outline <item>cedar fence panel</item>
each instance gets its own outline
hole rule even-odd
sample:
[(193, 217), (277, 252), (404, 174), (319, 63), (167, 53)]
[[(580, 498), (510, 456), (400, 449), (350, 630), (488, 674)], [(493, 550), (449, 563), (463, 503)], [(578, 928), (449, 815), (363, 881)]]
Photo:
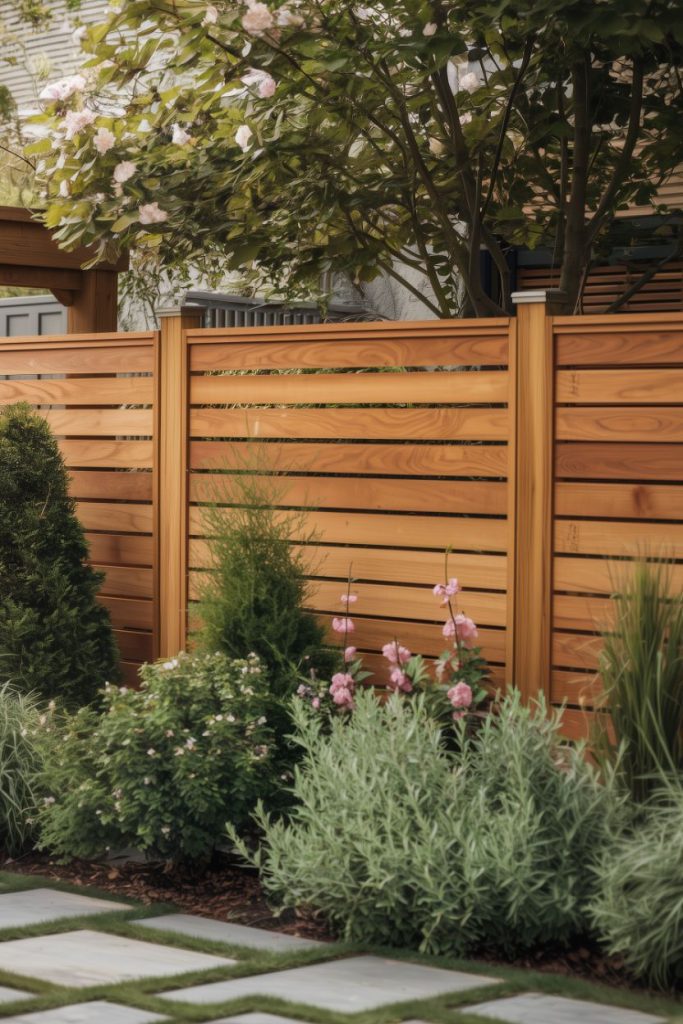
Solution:
[(110, 609), (127, 678), (133, 682), (140, 662), (184, 648), (190, 608), (210, 563), (204, 507), (216, 488), (260, 452), (259, 473), (277, 475), (282, 509), (305, 509), (318, 543), (302, 552), (310, 567), (312, 607), (330, 621), (350, 570), (356, 581), (356, 644), (382, 675), (379, 648), (393, 637), (431, 658), (440, 654), (442, 615), (430, 589), (443, 572), (443, 550), (451, 547), (450, 568), (465, 586), (460, 606), (476, 620), (496, 685), (514, 682), (530, 697), (542, 689), (553, 704), (566, 703), (565, 728), (570, 736), (587, 735), (603, 694), (597, 671), (601, 643), (598, 629), (609, 621), (614, 574), (643, 550), (675, 558), (673, 584), (683, 586), (683, 315), (670, 313), (611, 316), (552, 317), (539, 295), (526, 295), (512, 319), (340, 324), (201, 330), (196, 310), (168, 311), (158, 333), (17, 338), (0, 341), (0, 404), (27, 399), (45, 416), (58, 436), (94, 563), (107, 573), (100, 600)]
[(156, 657), (156, 594), (154, 433), (156, 333), (11, 338), (0, 342), (0, 406), (27, 400), (46, 418), (55, 433), (70, 474), (71, 488), (90, 548), (91, 563), (105, 574), (99, 597), (110, 613), (126, 682), (135, 682), (140, 664)]
[(514, 391), (509, 370), (510, 322), (506, 320), (316, 325), (300, 327), (186, 330), (187, 482), (184, 498), (188, 527), (187, 594), (190, 604), (197, 595), (209, 563), (205, 503), (220, 494), (220, 481), (250, 465), (277, 478), (277, 503), (284, 509), (305, 509), (320, 539), (302, 552), (310, 568), (311, 607), (327, 620), (342, 611), (339, 601), (350, 572), (360, 601), (352, 608), (357, 629), (352, 640), (384, 676), (377, 650), (393, 637), (428, 656), (438, 656), (445, 645), (440, 628), (444, 620), (431, 587), (444, 576), (444, 547), (451, 547), (450, 571), (462, 580), (460, 607), (480, 623), (484, 648), (500, 683), (507, 673), (509, 635), (508, 558), (512, 534), (508, 514), (511, 495), (510, 395)]

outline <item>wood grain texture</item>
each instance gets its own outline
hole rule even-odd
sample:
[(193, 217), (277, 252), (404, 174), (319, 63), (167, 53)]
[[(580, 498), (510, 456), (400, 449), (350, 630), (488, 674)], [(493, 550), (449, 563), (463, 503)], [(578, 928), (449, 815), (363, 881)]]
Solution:
[[(442, 552), (408, 551), (392, 548), (385, 549), (317, 544), (313, 546), (293, 546), (310, 575), (346, 579), (351, 572), (353, 580), (399, 582), (432, 586), (444, 578), (444, 557)], [(505, 556), (459, 553), (449, 559), (449, 573), (458, 575), (469, 588), (505, 590), (507, 580)], [(209, 545), (205, 540), (190, 541), (189, 565), (193, 568), (211, 567), (212, 563)]]
[(608, 441), (629, 442), (683, 442), (683, 407), (641, 407), (631, 408), (587, 407), (581, 408), (557, 407), (556, 412), (556, 438), (560, 441)]
[(501, 444), (389, 444), (361, 442), (354, 444), (340, 443), (279, 443), (192, 441), (190, 445), (190, 468), (244, 469), (253, 466), (283, 472), (350, 473), (368, 475), (450, 476), (467, 477), (506, 477), (508, 470), (508, 448)]
[(152, 400), (152, 381), (148, 376), (119, 378), (113, 377), (80, 377), (61, 380), (34, 380), (15, 379), (0, 381), (0, 405), (23, 401), (38, 405), (61, 405), (84, 406), (111, 405), (143, 405), (150, 404)]
[(85, 408), (66, 410), (41, 410), (40, 414), (45, 418), (54, 433), (59, 437), (78, 437), (82, 438), (99, 437), (151, 437), (153, 426), (153, 414), (151, 409), (90, 409)]
[(662, 320), (662, 326), (654, 326), (652, 317), (638, 328), (633, 316), (619, 318), (620, 322), (610, 322), (607, 317), (586, 326), (585, 330), (576, 329), (589, 318), (576, 318), (577, 324), (565, 325), (557, 318), (553, 318), (556, 338), (556, 360), (558, 366), (606, 366), (667, 365), (680, 366), (683, 362), (683, 336), (679, 316), (668, 321), (671, 328), (679, 321), (675, 329), (667, 329), (667, 320)]
[(152, 568), (126, 567), (110, 565), (93, 564), (95, 569), (104, 573), (105, 577), (100, 590), (101, 595), (121, 597), (146, 598), (152, 599), (153, 594)]
[(290, 374), (195, 376), (190, 377), (190, 403), (195, 404), (319, 404), (328, 403), (358, 405), (366, 403), (398, 404), (481, 403), (506, 403), (508, 394), (507, 373), (492, 371), (464, 371), (457, 372), (402, 373)]
[(90, 502), (82, 501), (77, 503), (77, 511), (79, 519), (86, 530), (94, 530), (106, 532), (137, 533), (152, 534), (153, 511), (151, 505), (102, 502)]
[[(344, 544), (433, 549), (442, 553), (448, 546), (456, 555), (458, 551), (505, 552), (508, 530), (507, 523), (501, 519), (479, 519), (452, 516), (446, 517), (421, 515), (375, 514), (360, 512), (323, 512), (313, 511), (307, 515), (307, 527), (318, 535), (320, 542), (331, 544)], [(200, 507), (190, 507), (190, 536), (204, 536), (210, 530)]]
[(89, 532), (85, 535), (89, 548), (89, 557), (92, 562), (110, 565), (152, 567), (153, 549), (152, 539), (150, 535), (94, 533)]
[(190, 413), (190, 434), (191, 438), (315, 439), (375, 440), (506, 441), (508, 424), (507, 410), (479, 408), (419, 409), (360, 409), (350, 415), (347, 409), (199, 409), (193, 408)]
[(272, 335), (266, 340), (224, 342), (219, 333), (210, 343), (201, 340), (206, 336), (190, 334), (190, 372), (226, 369), (298, 369), (443, 366), (472, 365), (504, 365), (507, 361), (507, 333), (487, 333), (476, 330), (469, 335), (418, 337), (396, 337), (387, 331), (359, 340), (347, 335), (342, 345), (329, 337), (329, 333), (304, 341), (296, 331), (289, 341), (274, 340)]
[(113, 626), (118, 629), (151, 630), (153, 626), (154, 616), (153, 602), (149, 600), (114, 597), (103, 595), (97, 598), (101, 604), (108, 609)]
[[(639, 519), (680, 520), (683, 507), (683, 488), (675, 485), (616, 483), (584, 483), (559, 481), (556, 485), (555, 492), (556, 514), (560, 516), (577, 517), (586, 516), (609, 519)], [(666, 528), (653, 528), (653, 540), (657, 535), (662, 541), (666, 541)]]
[(589, 742), (595, 739), (597, 731), (606, 730), (612, 741), (614, 737), (609, 716), (603, 712), (595, 712), (568, 708), (563, 711), (561, 733), (568, 740)]
[(602, 648), (602, 639), (598, 637), (581, 635), (570, 633), (554, 632), (552, 643), (552, 665), (564, 668), (579, 669), (593, 673), (597, 670), (600, 652)]
[[(427, 487), (422, 481), (410, 479), (333, 477), (285, 477), (277, 478), (278, 490), (273, 500), (276, 505), (316, 508), (355, 509), (364, 510), (466, 513), (471, 514), (506, 515), (506, 488), (504, 483), (488, 481), (431, 481)], [(224, 500), (225, 491), (221, 489), (220, 475), (195, 473), (190, 475), (190, 501), (195, 502)]]
[(683, 445), (648, 443), (622, 443), (616, 442), (562, 442), (555, 446), (555, 473), (557, 478), (576, 478), (580, 479), (662, 481), (675, 480), (683, 476)]
[(131, 630), (114, 630), (114, 635), (122, 658), (128, 661), (133, 661), (138, 663), (151, 661), (153, 657), (153, 639), (150, 632)]
[(67, 466), (82, 468), (112, 468), (130, 470), (151, 469), (153, 457), (153, 446), (151, 441), (122, 441), (91, 439), (82, 440), (60, 440), (60, 450)]
[[(575, 558), (562, 556), (554, 558), (554, 586), (556, 591), (576, 592), (609, 595), (618, 590), (621, 582), (632, 572), (633, 562), (626, 560), (618, 560), (602, 558)], [(683, 566), (676, 565), (671, 567), (671, 583), (674, 591), (683, 592)]]
[(609, 369), (591, 370), (560, 370), (556, 376), (556, 402), (561, 403), (611, 405), (625, 406), (630, 405), (652, 405), (656, 404), (673, 405), (683, 399), (683, 368), (656, 368), (619, 369), (614, 367)]
[(72, 339), (65, 339), (64, 347), (55, 348), (46, 346), (42, 348), (34, 347), (27, 342), (23, 349), (5, 350), (0, 343), (0, 375), (23, 374), (76, 374), (89, 376), (102, 373), (152, 373), (152, 344), (125, 347), (101, 346), (91, 345), (85, 342), (75, 346)]
[(141, 502), (152, 500), (152, 473), (145, 471), (74, 470), (69, 473), (71, 495), (77, 499), (118, 500)]
[(683, 558), (683, 523), (668, 523), (664, 526), (647, 522), (628, 521), (624, 522), (610, 520), (608, 527), (601, 520), (569, 520), (557, 519), (555, 523), (555, 551), (566, 553), (625, 556), (636, 556), (647, 551), (654, 555), (673, 558)]
[(594, 672), (569, 671), (560, 669), (553, 669), (551, 676), (551, 684), (550, 688), (551, 700), (555, 703), (564, 703), (580, 708), (578, 709), (600, 707), (604, 702), (604, 692), (599, 675)]

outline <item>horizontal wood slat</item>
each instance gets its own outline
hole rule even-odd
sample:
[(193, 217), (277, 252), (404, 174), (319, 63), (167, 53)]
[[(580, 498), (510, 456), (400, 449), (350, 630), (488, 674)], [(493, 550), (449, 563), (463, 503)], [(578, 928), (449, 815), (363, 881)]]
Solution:
[(610, 404), (622, 406), (632, 405), (673, 404), (680, 401), (683, 391), (683, 368), (655, 369), (640, 367), (636, 369), (559, 370), (556, 379), (556, 401), (560, 403), (593, 404), (603, 405)]
[(300, 369), (394, 367), (407, 367), (473, 365), (505, 365), (508, 357), (508, 330), (493, 335), (485, 329), (476, 336), (459, 336), (451, 330), (446, 337), (395, 338), (386, 334), (373, 338), (371, 334), (362, 341), (347, 336), (343, 343), (329, 337), (329, 327), (319, 340), (302, 341), (297, 331), (288, 342), (273, 340), (273, 334), (265, 340), (224, 342), (219, 333), (210, 344), (205, 342), (206, 332), (200, 335), (190, 334), (190, 368), (192, 372), (228, 369)]
[[(354, 580), (375, 580), (433, 585), (444, 577), (444, 555), (440, 552), (410, 551), (392, 549), (375, 549), (367, 547), (335, 547), (320, 544), (310, 547), (294, 547), (310, 575), (347, 579), (350, 573)], [(458, 574), (469, 588), (505, 590), (507, 580), (505, 556), (466, 554), (451, 555), (449, 571)], [(190, 540), (189, 565), (193, 568), (210, 568), (212, 564), (210, 548), (207, 542), (202, 540)]]
[(151, 469), (153, 458), (153, 441), (121, 441), (90, 439), (86, 440), (60, 440), (60, 450), (67, 466), (82, 468), (113, 468), (129, 470), (133, 469)]
[(121, 437), (136, 436), (151, 437), (153, 429), (153, 413), (151, 409), (117, 409), (39, 410), (49, 424), (54, 433), (59, 437)]
[(317, 404), (326, 403), (360, 405), (367, 403), (397, 404), (482, 403), (506, 403), (508, 394), (508, 378), (506, 372), (486, 371), (403, 373), (290, 374), (193, 376), (190, 380), (190, 404)]
[(590, 407), (582, 408), (559, 407), (556, 412), (556, 437), (558, 441), (574, 440), (578, 441), (661, 442), (683, 442), (683, 408), (679, 407), (597, 408)]
[[(279, 477), (273, 503), (279, 506), (322, 508), (368, 509), (427, 512), (442, 512), (476, 514), (484, 510), (491, 515), (504, 515), (506, 511), (506, 485), (498, 482), (445, 481), (430, 481), (428, 486), (417, 480), (403, 480), (370, 478), (304, 477)], [(220, 477), (212, 474), (193, 474), (190, 483), (190, 501), (220, 501), (225, 492), (221, 488)]]
[(257, 460), (258, 467), (279, 472), (353, 473), (373, 475), (506, 477), (508, 471), (508, 449), (506, 445), (458, 444), (432, 445), (428, 444), (334, 443), (279, 443), (192, 441), (190, 445), (190, 469), (208, 468), (234, 470), (250, 468), (250, 460)]
[(601, 520), (559, 520), (555, 521), (555, 548), (557, 552), (583, 554), (630, 556), (647, 553), (672, 558), (683, 558), (683, 523), (668, 523), (663, 527), (659, 524), (632, 521), (620, 522), (611, 519), (607, 529)]
[(113, 626), (119, 629), (131, 629), (136, 631), (145, 630), (152, 630), (154, 626), (154, 611), (153, 602), (149, 600), (126, 598), (105, 595), (101, 595), (98, 599), (101, 604), (108, 609)]
[(153, 657), (153, 639), (150, 632), (127, 630), (114, 630), (114, 635), (122, 658), (128, 661), (141, 663), (151, 661)]
[[(358, 512), (314, 512), (308, 514), (305, 527), (315, 532), (321, 542), (332, 544), (360, 544), (433, 549), (443, 552), (447, 548), (457, 551), (478, 551), (505, 552), (508, 536), (508, 524), (504, 520), (488, 519), (484, 520), (453, 517), (389, 514), (369, 514)], [(197, 536), (208, 534), (209, 525), (200, 507), (191, 507), (189, 513), (190, 535)]]
[(79, 502), (77, 506), (78, 514), (80, 520), (86, 530), (95, 530), (107, 532), (152, 533), (153, 523), (153, 510), (151, 505), (131, 504), (119, 504), (104, 502)]
[(564, 442), (557, 445), (555, 451), (555, 472), (557, 477), (609, 480), (671, 480), (683, 476), (683, 446), (674, 444), (599, 442)]
[(70, 493), (77, 499), (93, 499), (124, 500), (138, 502), (151, 501), (153, 494), (153, 482), (151, 473), (143, 471), (78, 471), (70, 471)]
[(105, 577), (100, 590), (103, 595), (120, 597), (153, 598), (153, 574), (151, 569), (147, 568), (114, 566), (110, 565), (100, 565), (95, 564), (93, 568), (104, 573)]
[(569, 667), (595, 673), (598, 667), (600, 652), (602, 648), (602, 639), (598, 636), (586, 636), (569, 633), (556, 632), (553, 637), (552, 656), (552, 664), (564, 668)]
[(0, 375), (26, 374), (67, 374), (90, 375), (105, 373), (151, 373), (153, 369), (153, 349), (151, 344), (122, 348), (91, 346), (85, 343), (56, 348), (42, 347), (30, 348), (26, 345), (7, 352), (0, 341)]
[(559, 481), (555, 487), (556, 514), (562, 516), (585, 516), (613, 519), (680, 519), (683, 503), (683, 488), (675, 485), (627, 483), (581, 483)]
[[(384, 644), (397, 640), (415, 653), (419, 653), (429, 657), (439, 657), (448, 646), (438, 625), (401, 620), (394, 620), (354, 616), (355, 629), (352, 642), (361, 650), (380, 650)], [(479, 629), (478, 641), (487, 660), (499, 664), (504, 663), (506, 655), (505, 640), (505, 633), (503, 629)], [(334, 646), (339, 646), (339, 636), (332, 631), (328, 623), (327, 640)]]
[(102, 564), (151, 567), (153, 560), (153, 544), (151, 536), (134, 534), (109, 534), (85, 533), (89, 548), (90, 561)]
[(429, 409), (358, 409), (351, 415), (344, 409), (195, 409), (190, 410), (190, 434), (192, 438), (238, 438), (309, 439), (382, 440), (507, 441), (508, 417), (507, 409), (465, 408)]
[[(555, 557), (554, 562), (554, 585), (556, 590), (609, 595), (618, 591), (622, 581), (628, 578), (633, 568), (633, 562), (628, 560), (610, 560), (603, 558), (585, 558)], [(671, 583), (674, 590), (683, 591), (683, 565), (670, 567)]]
[[(555, 321), (556, 341), (556, 361), (558, 366), (643, 365), (680, 365), (683, 361), (683, 334), (679, 331), (666, 331), (660, 326), (653, 326), (649, 331), (645, 325), (633, 325), (634, 317), (604, 318), (598, 324), (588, 318), (577, 318), (576, 324), (566, 328), (558, 327), (557, 317)], [(579, 325), (587, 321), (587, 325), (582, 331)]]
[(63, 380), (39, 380), (35, 379), (23, 380), (18, 379), (0, 380), (0, 404), (8, 404), (23, 401), (38, 405), (56, 404), (61, 405), (94, 406), (101, 405), (142, 405), (151, 404), (153, 396), (153, 385), (150, 377), (112, 377), (70, 378)]

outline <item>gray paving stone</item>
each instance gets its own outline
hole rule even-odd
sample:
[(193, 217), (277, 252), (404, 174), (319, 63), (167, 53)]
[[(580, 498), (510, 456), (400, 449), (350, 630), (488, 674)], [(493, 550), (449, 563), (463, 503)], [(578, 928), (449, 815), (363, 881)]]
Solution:
[(44, 1011), (35, 1012), (3, 1019), (3, 1024), (54, 1024), (148, 1024), (169, 1019), (155, 1013), (98, 1000)]
[(209, 1022), (207, 1024), (305, 1024), (305, 1022), (298, 1021), (292, 1018), (285, 1017), (275, 1014), (257, 1011), (252, 1011)]
[(527, 993), (520, 995), (482, 1003), (466, 1008), (468, 1014), (485, 1016), (512, 1024), (660, 1024), (663, 1018), (633, 1010), (556, 996), (537, 993)]
[(141, 920), (135, 923), (148, 928), (169, 931), (182, 935), (245, 946), (257, 949), (277, 952), (325, 946), (323, 943), (286, 934), (188, 914), (178, 913)]
[(49, 922), (69, 917), (98, 914), (131, 909), (129, 905), (46, 888), (39, 888), (0, 895), (0, 929), (19, 927)]
[(116, 983), (148, 977), (166, 977), (186, 972), (228, 966), (237, 962), (231, 959), (88, 930), (69, 932), (9, 941), (1, 944), (3, 970), (69, 987), (83, 987), (106, 983)]
[(210, 1004), (250, 996), (271, 996), (337, 1012), (359, 1012), (410, 1000), (430, 998), (498, 982), (498, 979), (371, 956), (359, 956), (320, 964), (194, 986), (161, 994), (162, 998), (196, 1004)]
[[(0, 985), (0, 1004), (9, 1002), (18, 1001), (27, 998), (32, 998), (32, 993), (29, 993)], [(1, 956), (0, 958), (0, 964), (2, 963)]]

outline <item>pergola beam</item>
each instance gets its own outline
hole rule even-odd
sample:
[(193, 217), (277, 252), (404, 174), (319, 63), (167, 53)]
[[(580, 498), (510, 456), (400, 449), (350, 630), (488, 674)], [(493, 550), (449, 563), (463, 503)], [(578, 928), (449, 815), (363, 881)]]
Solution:
[(0, 206), (0, 285), (48, 289), (68, 310), (68, 333), (111, 332), (117, 329), (117, 275), (128, 268), (128, 255), (123, 256), (114, 264), (100, 263), (91, 269), (83, 270), (83, 265), (93, 259), (92, 250), (81, 248), (68, 252), (60, 249), (45, 226), (35, 220), (31, 211)]

